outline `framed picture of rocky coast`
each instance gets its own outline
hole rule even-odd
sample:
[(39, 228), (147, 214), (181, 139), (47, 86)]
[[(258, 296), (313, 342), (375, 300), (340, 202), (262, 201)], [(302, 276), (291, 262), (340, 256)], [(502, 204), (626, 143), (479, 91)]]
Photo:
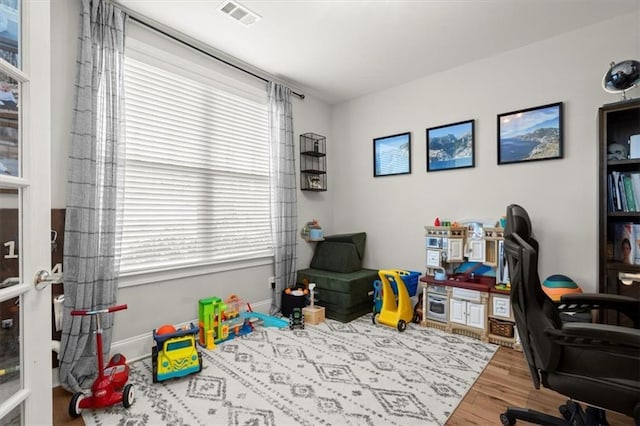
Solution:
[(498, 164), (504, 164), (563, 158), (563, 106), (562, 102), (555, 103), (497, 115), (498, 160)]
[(453, 169), (474, 167), (475, 163), (474, 156), (474, 120), (460, 122), (426, 129), (427, 153), (427, 172)]

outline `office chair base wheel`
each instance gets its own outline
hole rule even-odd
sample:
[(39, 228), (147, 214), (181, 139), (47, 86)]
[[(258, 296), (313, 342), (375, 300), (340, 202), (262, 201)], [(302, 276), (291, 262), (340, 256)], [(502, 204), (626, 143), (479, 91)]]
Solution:
[(592, 423), (587, 419), (586, 414), (581, 405), (571, 400), (568, 400), (567, 403), (560, 406), (557, 408), (565, 420), (570, 424), (575, 426), (582, 425), (597, 425), (602, 426), (606, 425), (606, 419), (604, 423), (600, 423), (594, 418), (595, 423)]
[(568, 405), (569, 404), (563, 404), (558, 407), (558, 410), (565, 420), (570, 421), (573, 416), (573, 414), (571, 410)]
[(609, 424), (606, 418), (606, 413), (604, 410), (591, 406), (587, 406), (584, 411), (585, 419), (586, 424), (589, 425), (608, 426)]
[(516, 422), (515, 419), (510, 418), (506, 413), (502, 413), (501, 415), (500, 413), (500, 420), (502, 425), (505, 426), (511, 426), (515, 425)]

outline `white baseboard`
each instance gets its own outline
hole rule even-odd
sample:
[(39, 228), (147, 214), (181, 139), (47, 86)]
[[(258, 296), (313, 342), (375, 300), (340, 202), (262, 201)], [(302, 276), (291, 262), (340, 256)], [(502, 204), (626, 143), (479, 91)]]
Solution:
[[(119, 353), (123, 354), (126, 358), (128, 362), (133, 362), (150, 356), (153, 343), (152, 329), (149, 332), (111, 343), (111, 354)], [(271, 304), (271, 300), (263, 300), (255, 303), (251, 303), (251, 307), (254, 311), (264, 313), (269, 313)], [(52, 370), (53, 387), (60, 386), (58, 368)], [(190, 323), (198, 324), (198, 319), (179, 324), (175, 324), (176, 327), (189, 326)]]
[[(112, 342), (111, 349), (111, 354), (119, 353), (123, 354), (126, 358), (128, 362), (133, 362), (150, 356), (153, 343), (152, 331), (122, 340), (116, 342)], [(268, 314), (271, 306), (271, 300), (263, 300), (250, 305), (254, 311)], [(59, 375), (59, 368), (52, 368), (52, 387), (56, 387), (60, 386)], [(180, 324), (176, 324), (177, 327), (188, 326), (192, 322), (197, 324), (198, 320), (196, 319)]]
[(58, 369), (57, 367), (52, 369), (52, 388), (54, 388), (60, 386), (59, 375), (59, 367)]
[[(151, 348), (153, 344), (153, 339), (152, 332), (151, 330), (147, 333), (111, 343), (111, 353), (120, 353), (125, 356), (128, 362), (132, 362), (142, 359), (151, 355)], [(270, 308), (271, 302), (270, 300), (265, 300), (250, 304), (251, 308), (257, 312), (268, 313)], [(179, 324), (174, 324), (175, 328), (187, 326), (192, 323), (197, 324), (199, 319), (195, 319), (190, 321)]]
[(271, 304), (271, 299), (266, 299), (268, 300), (264, 300), (254, 303), (251, 304), (251, 307), (254, 311), (268, 314), (270, 310)]

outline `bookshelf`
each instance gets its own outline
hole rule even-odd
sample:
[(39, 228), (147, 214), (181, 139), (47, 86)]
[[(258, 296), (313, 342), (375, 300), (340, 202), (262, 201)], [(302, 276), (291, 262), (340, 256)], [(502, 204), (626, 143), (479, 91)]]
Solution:
[[(640, 200), (636, 200), (633, 184), (634, 174), (640, 174), (640, 158), (609, 158), (609, 150), (612, 144), (621, 145), (629, 154), (630, 150), (629, 140), (632, 135), (640, 135), (640, 100), (635, 99), (604, 105), (599, 110), (598, 118), (599, 122), (599, 219), (598, 223), (599, 239), (599, 292), (624, 295), (640, 298), (640, 279), (625, 279), (629, 284), (624, 284), (621, 279), (640, 273)], [(610, 324), (628, 324), (625, 320), (612, 311), (603, 312), (603, 322)], [(628, 238), (632, 249), (631, 258), (623, 261), (624, 254), (622, 241)]]

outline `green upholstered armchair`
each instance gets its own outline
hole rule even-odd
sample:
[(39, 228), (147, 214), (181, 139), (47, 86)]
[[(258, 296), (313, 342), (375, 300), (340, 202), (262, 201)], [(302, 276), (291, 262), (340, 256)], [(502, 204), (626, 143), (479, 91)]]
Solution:
[(325, 317), (340, 321), (347, 322), (372, 311), (373, 282), (378, 278), (378, 270), (362, 268), (362, 261), (364, 256), (366, 243), (366, 232), (353, 233), (326, 236), (324, 241), (318, 242), (309, 269), (298, 270), (297, 281), (303, 283), (305, 279), (312, 283), (316, 283), (316, 291), (319, 305), (325, 307)]

